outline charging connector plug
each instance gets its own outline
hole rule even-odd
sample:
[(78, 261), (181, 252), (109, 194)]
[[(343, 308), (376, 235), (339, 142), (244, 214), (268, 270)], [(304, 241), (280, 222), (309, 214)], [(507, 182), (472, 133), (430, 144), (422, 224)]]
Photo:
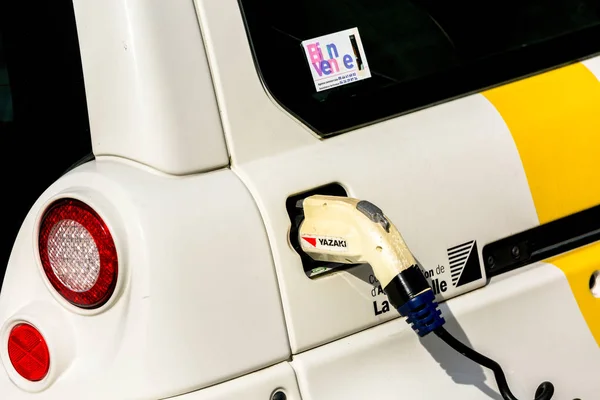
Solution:
[[(301, 251), (317, 261), (347, 264), (369, 264), (393, 306), (407, 321), (419, 336), (423, 337), (432, 332), (460, 354), (493, 371), (501, 394), (504, 400), (517, 400), (510, 390), (503, 372), (499, 364), (463, 344), (451, 335), (443, 326), (445, 321), (441, 314), (432, 289), (396, 227), (388, 219), (378, 207), (369, 202), (345, 197), (314, 195), (301, 200), (304, 217), (298, 230), (298, 241)], [(543, 382), (536, 391), (535, 400), (551, 400), (555, 387), (549, 382)]]
[(379, 208), (370, 202), (345, 197), (317, 195), (305, 198), (302, 202), (304, 217), (299, 228), (299, 241), (302, 251), (316, 260), (337, 263), (355, 264), (366, 263), (370, 264), (376, 277), (382, 285), (393, 307), (403, 316), (407, 317), (407, 321), (420, 336), (424, 336), (444, 324), (432, 290), (426, 279), (400, 233)]
[(409, 323), (418, 335), (422, 337), (444, 325), (445, 321), (441, 314), (433, 292), (420, 268), (416, 264), (399, 273), (384, 289), (390, 302), (401, 316), (407, 317), (407, 323)]

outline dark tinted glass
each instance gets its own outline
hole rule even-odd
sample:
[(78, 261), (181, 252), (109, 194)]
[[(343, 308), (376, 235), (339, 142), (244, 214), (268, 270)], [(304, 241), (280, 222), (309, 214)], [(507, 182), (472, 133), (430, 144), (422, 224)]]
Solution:
[(0, 32), (0, 124), (12, 121), (13, 117), (12, 110), (12, 100), (7, 68), (4, 53), (2, 37)]
[[(302, 0), (291, 3), (271, 0), (240, 0), (257, 66), (267, 88), (281, 105), (322, 136), (328, 136), (463, 95), (592, 55), (600, 51), (600, 0), (510, 0), (504, 1), (440, 0)], [(300, 42), (354, 27), (358, 27), (372, 74), (371, 78), (317, 93)]]
[(57, 1), (32, 3), (19, 1), (0, 1), (0, 47), (2, 51), (2, 61), (0, 65), (0, 164), (3, 212), (0, 227), (0, 282), (17, 233), (28, 211), (39, 196), (74, 163), (92, 151), (84, 83), (77, 32), (72, 0), (55, 0)]

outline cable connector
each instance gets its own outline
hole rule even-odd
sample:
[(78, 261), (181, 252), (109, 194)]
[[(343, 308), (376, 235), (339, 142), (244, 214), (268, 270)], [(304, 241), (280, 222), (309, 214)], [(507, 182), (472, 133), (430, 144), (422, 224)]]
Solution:
[(426, 335), (445, 324), (445, 320), (442, 316), (432, 291), (428, 290), (414, 297), (398, 308), (398, 312), (403, 316), (407, 317), (406, 322), (410, 324), (414, 331), (421, 337)]
[(419, 336), (423, 337), (434, 330), (444, 325), (445, 321), (441, 314), (432, 289), (419, 266), (415, 264), (396, 275), (388, 284), (384, 289), (390, 301), (400, 314), (402, 316), (407, 317), (407, 321)]

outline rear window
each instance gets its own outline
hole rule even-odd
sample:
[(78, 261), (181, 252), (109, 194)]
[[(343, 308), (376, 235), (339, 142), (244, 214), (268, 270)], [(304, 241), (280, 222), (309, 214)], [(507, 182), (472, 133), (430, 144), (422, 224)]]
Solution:
[[(292, 3), (272, 0), (239, 0), (258, 71), (267, 89), (281, 106), (323, 137), (330, 136), (480, 90), (593, 55), (600, 51), (600, 0), (509, 0), (505, 1), (365, 0), (300, 0)], [(311, 65), (302, 42), (338, 32), (346, 32), (357, 27), (365, 54), (359, 53), (368, 63), (370, 78), (355, 80), (352, 74), (339, 77), (345, 84), (317, 91)], [(354, 55), (348, 66), (362, 61)], [(328, 48), (321, 48), (327, 59)], [(335, 65), (325, 65), (326, 72)], [(336, 65), (343, 62), (343, 56)]]

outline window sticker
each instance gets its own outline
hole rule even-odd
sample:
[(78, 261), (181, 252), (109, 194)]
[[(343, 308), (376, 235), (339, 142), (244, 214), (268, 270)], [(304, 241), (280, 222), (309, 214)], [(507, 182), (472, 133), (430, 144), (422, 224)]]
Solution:
[(317, 92), (330, 89), (369, 78), (371, 75), (360, 36), (357, 27), (304, 41), (302, 43), (312, 75), (315, 86)]

